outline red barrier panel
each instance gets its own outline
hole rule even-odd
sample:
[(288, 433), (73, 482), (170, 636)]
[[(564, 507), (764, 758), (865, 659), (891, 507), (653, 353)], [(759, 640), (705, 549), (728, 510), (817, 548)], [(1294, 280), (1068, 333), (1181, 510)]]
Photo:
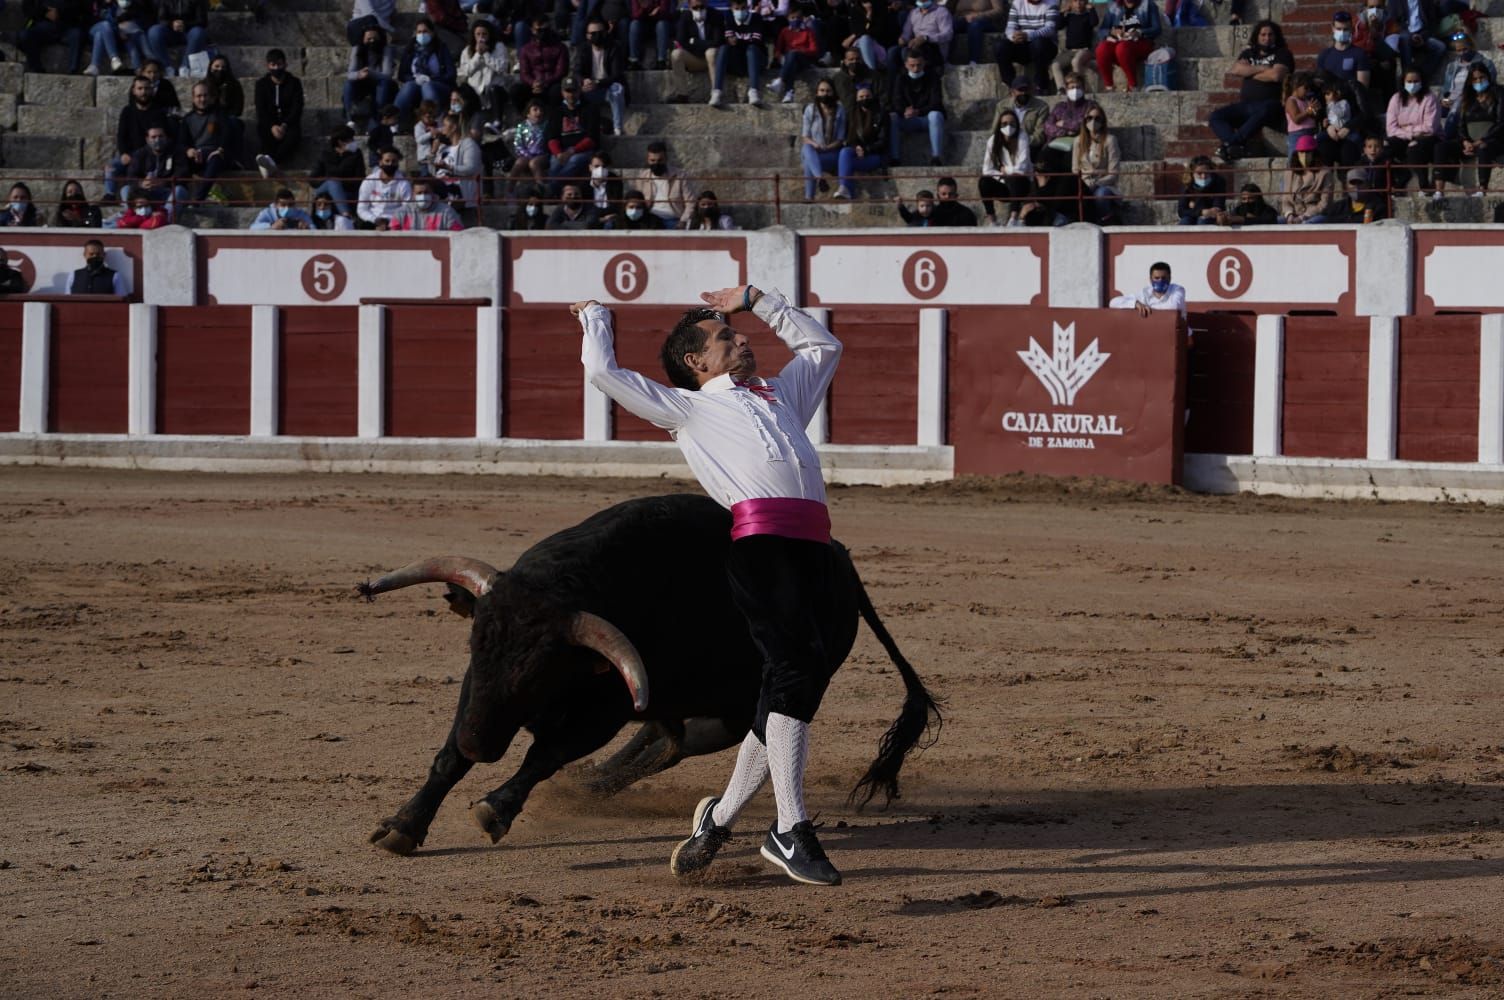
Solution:
[(1478, 426), (1480, 350), (1480, 325), (1477, 317), (1410, 317), (1400, 319), (1396, 458), (1408, 461), (1476, 462), (1478, 458)]
[(187, 434), (244, 435), (250, 431), (251, 309), (247, 307), (165, 307), (158, 310), (156, 428), (160, 434)]
[(0, 303), (0, 433), (18, 432), (19, 426), (20, 385), (22, 360), (22, 328), (23, 306), (18, 303)]
[(1252, 453), (1254, 380), (1256, 344), (1256, 317), (1227, 314), (1191, 314), (1189, 322), (1193, 332), (1194, 345), (1188, 356), (1187, 402), (1190, 415), (1186, 430), (1186, 451), (1196, 453), (1244, 455)]
[(1052, 475), (1103, 476), (1147, 482), (1178, 483), (1183, 463), (1185, 336), (1178, 315), (1157, 312), (1146, 318), (1115, 310), (976, 309), (955, 311), (950, 317), (948, 420), (957, 473), (989, 475), (1020, 471)]
[(581, 332), (578, 320), (571, 316), (563, 305), (534, 308), (515, 308), (507, 310), (503, 352), (503, 437), (574, 440), (583, 437), (583, 369), (580, 363)]
[(914, 445), (916, 441), (918, 401), (918, 310), (900, 308), (873, 309), (841, 308), (832, 311), (832, 332), (843, 342), (844, 350), (828, 400), (829, 440), (837, 444)]
[(1285, 324), (1282, 421), (1282, 454), (1294, 457), (1363, 458), (1367, 455), (1367, 410), (1369, 322), (1366, 318), (1288, 317)]
[(384, 433), (389, 436), (410, 437), (473, 437), (475, 433), (476, 308), (436, 305), (390, 307), (386, 332), (385, 398)]
[(128, 429), (128, 306), (124, 304), (94, 304), (58, 302), (52, 306), (52, 328), (50, 332), (49, 411), (48, 430), (58, 433), (126, 433)]
[(305, 307), (284, 307), (280, 312), (278, 399), (278, 432), (283, 435), (354, 437), (358, 430), (358, 309), (353, 307)]

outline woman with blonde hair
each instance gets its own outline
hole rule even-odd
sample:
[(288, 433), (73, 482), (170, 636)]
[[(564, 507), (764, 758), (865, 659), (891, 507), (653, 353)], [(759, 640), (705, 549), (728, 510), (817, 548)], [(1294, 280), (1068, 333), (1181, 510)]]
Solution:
[(1100, 106), (1093, 106), (1087, 113), (1072, 151), (1072, 170), (1077, 180), (1083, 220), (1102, 225), (1117, 224), (1120, 199), (1116, 186), (1121, 156), (1118, 141), (1109, 131), (1105, 112)]

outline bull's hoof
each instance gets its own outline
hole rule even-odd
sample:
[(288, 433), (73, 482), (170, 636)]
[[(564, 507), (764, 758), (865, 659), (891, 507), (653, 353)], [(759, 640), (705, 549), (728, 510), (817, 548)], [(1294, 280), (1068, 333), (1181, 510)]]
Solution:
[(490, 838), (493, 844), (497, 843), (510, 830), (510, 823), (503, 820), (490, 804), (484, 798), (473, 805), (472, 815), (480, 827)]
[(391, 853), (403, 856), (411, 855), (422, 843), (423, 837), (413, 835), (402, 829), (402, 820), (396, 816), (382, 821), (369, 838), (369, 842)]

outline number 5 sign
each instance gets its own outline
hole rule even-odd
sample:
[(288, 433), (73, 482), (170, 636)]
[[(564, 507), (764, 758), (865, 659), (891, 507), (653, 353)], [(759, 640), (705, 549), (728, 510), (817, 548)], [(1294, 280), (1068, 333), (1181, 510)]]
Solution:
[(1159, 262), (1170, 264), (1173, 281), (1185, 287), (1188, 305), (1194, 309), (1225, 309), (1239, 305), (1267, 312), (1295, 308), (1328, 310), (1338, 314), (1351, 314), (1355, 304), (1356, 235), (1350, 230), (1330, 231), (1315, 230), (1293, 234), (1241, 231), (1229, 233), (1117, 232), (1106, 234), (1109, 269), (1108, 296), (1140, 289), (1148, 283), (1150, 267)]
[(363, 298), (443, 298), (449, 294), (449, 242), (448, 238), (395, 235), (337, 237), (281, 233), (268, 235), (198, 235), (200, 295), (205, 304), (356, 305)]

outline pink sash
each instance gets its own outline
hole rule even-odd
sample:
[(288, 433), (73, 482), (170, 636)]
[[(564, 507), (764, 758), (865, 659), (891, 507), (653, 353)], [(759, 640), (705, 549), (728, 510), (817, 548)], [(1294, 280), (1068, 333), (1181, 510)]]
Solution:
[(826, 505), (818, 501), (788, 498), (762, 498), (742, 501), (732, 505), (733, 523), (731, 534), (733, 540), (753, 535), (774, 535), (829, 544), (830, 540), (830, 520)]

